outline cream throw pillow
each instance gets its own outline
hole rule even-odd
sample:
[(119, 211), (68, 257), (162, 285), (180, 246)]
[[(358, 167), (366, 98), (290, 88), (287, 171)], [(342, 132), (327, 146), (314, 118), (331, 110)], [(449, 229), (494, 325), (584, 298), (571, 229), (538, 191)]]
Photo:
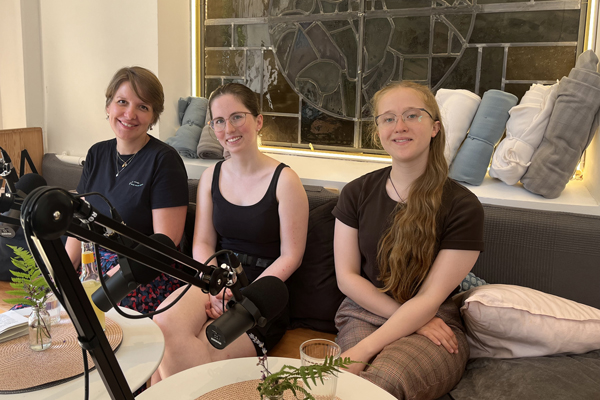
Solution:
[(464, 303), (460, 309), (466, 326), (471, 358), (485, 357), (510, 358), (542, 356), (559, 353), (583, 353), (600, 348), (600, 310), (576, 302), (528, 288), (511, 285), (492, 284), (474, 288), (458, 295), (458, 300)]

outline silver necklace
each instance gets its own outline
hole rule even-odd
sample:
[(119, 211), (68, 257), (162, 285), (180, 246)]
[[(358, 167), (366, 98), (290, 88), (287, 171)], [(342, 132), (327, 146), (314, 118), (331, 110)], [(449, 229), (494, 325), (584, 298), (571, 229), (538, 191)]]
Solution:
[(401, 203), (406, 203), (406, 200), (399, 195), (399, 193), (396, 188), (392, 179), (391, 178), (391, 171), (390, 174), (388, 177), (389, 180), (395, 192), (400, 200)]
[[(118, 177), (121, 172), (129, 165), (137, 154), (137, 152), (133, 155), (127, 160), (126, 161), (122, 159), (117, 149), (117, 153), (116, 166), (117, 172), (115, 176)], [(119, 162), (123, 163), (121, 164), (121, 170), (119, 170)]]

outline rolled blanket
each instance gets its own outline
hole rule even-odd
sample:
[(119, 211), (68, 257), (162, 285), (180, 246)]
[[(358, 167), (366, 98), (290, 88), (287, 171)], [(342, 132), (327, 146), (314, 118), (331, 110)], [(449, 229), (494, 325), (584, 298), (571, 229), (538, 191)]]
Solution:
[(518, 98), (512, 94), (497, 90), (488, 90), (484, 95), (472, 123), (469, 133), (450, 168), (450, 178), (473, 185), (481, 185), (487, 171), (495, 144), (499, 141), (503, 133), (509, 116), (508, 111), (517, 104)]
[(216, 138), (215, 134), (212, 129), (208, 123), (209, 119), (207, 115), (207, 123), (202, 131), (199, 142), (197, 148), (197, 154), (200, 158), (205, 159), (224, 159), (224, 150), (223, 148)]
[(533, 154), (541, 142), (551, 116), (557, 96), (558, 84), (549, 86), (537, 84), (533, 84), (523, 97), (519, 105), (514, 107), (509, 111), (510, 117), (506, 125), (506, 136), (497, 147), (493, 155), (491, 167), (489, 171), (490, 176), (501, 180), (510, 185), (516, 184), (525, 173), (529, 165)]
[(175, 148), (182, 156), (190, 158), (198, 158), (196, 149), (198, 145), (206, 117), (206, 113), (208, 102), (205, 98), (189, 97), (186, 99), (180, 98), (178, 105), (178, 114), (181, 125), (174, 136), (167, 139), (165, 142)]
[(446, 137), (446, 145), (444, 153), (448, 165), (451, 164), (461, 144), (465, 138), (481, 101), (479, 96), (467, 90), (461, 89), (439, 89), (435, 97), (440, 109)]
[(581, 54), (576, 64), (567, 77), (562, 78), (558, 87), (557, 99), (547, 128), (541, 143), (533, 155), (530, 166), (521, 181), (526, 189), (547, 198), (557, 198), (565, 187), (573, 173), (585, 149), (589, 145), (598, 126), (599, 118), (598, 114), (600, 107), (600, 74), (596, 71), (598, 63), (598, 57), (590, 50)]

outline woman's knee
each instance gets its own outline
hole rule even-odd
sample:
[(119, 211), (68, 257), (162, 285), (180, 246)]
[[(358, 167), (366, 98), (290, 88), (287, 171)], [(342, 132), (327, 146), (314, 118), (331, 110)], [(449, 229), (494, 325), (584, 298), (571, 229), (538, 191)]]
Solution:
[(462, 376), (468, 356), (468, 351), (451, 354), (442, 346), (438, 346), (425, 337), (417, 334), (401, 339), (385, 347), (379, 355), (373, 360), (371, 364), (361, 375), (400, 399), (434, 399), (443, 395), (453, 388)]
[[(153, 320), (158, 325), (165, 336), (165, 340), (175, 337), (196, 336), (207, 321), (207, 317), (205, 312), (203, 298), (193, 291), (190, 290), (173, 306), (161, 313), (154, 316)], [(180, 296), (184, 288), (179, 288), (160, 305), (159, 310), (163, 310)]]

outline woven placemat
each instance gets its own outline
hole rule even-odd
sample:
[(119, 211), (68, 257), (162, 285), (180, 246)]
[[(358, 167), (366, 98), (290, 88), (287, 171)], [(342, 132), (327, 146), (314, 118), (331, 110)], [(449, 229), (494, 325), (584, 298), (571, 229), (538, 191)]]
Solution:
[[(52, 344), (49, 349), (38, 352), (29, 349), (29, 336), (27, 335), (0, 344), (0, 394), (5, 394), (27, 392), (42, 389), (63, 383), (82, 375), (84, 371), (83, 366), (82, 350), (78, 342), (76, 330), (66, 313), (62, 313), (60, 323), (51, 326)], [(115, 353), (122, 341), (123, 335), (121, 327), (114, 321), (106, 317), (106, 328), (105, 333), (112, 348)], [(90, 370), (94, 365), (88, 353), (88, 363)]]
[[(196, 400), (220, 400), (225, 399), (248, 400), (262, 400), (257, 390), (260, 380), (256, 379), (257, 380), (250, 380), (227, 385), (207, 393), (197, 398)], [(296, 400), (296, 398), (291, 391), (286, 391), (283, 396), (284, 400)], [(335, 400), (341, 400), (336, 395)], [(316, 400), (319, 400), (319, 396), (315, 396)], [(299, 398), (302, 399), (302, 394), (299, 394)]]

